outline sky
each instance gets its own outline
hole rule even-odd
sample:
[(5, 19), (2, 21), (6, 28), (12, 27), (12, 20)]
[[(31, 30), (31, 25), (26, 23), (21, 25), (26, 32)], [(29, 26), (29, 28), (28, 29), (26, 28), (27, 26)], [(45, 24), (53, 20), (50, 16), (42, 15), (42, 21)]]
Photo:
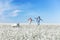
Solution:
[(40, 18), (44, 20), (40, 22), (43, 23), (60, 23), (60, 0), (0, 0), (0, 23), (17, 23), (18, 22), (23, 23), (27, 22), (27, 20), (30, 16), (34, 21), (35, 19), (34, 18), (38, 16), (42, 17)]

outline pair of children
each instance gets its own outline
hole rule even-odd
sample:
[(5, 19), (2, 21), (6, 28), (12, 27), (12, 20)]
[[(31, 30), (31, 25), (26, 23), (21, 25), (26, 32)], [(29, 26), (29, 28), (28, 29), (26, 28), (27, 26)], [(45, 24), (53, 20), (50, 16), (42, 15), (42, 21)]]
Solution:
[[(40, 21), (43, 20), (39, 17), (41, 16), (39, 16), (35, 18), (38, 26), (39, 24), (40, 26)], [(28, 20), (30, 25), (32, 23), (33, 19), (30, 17)]]

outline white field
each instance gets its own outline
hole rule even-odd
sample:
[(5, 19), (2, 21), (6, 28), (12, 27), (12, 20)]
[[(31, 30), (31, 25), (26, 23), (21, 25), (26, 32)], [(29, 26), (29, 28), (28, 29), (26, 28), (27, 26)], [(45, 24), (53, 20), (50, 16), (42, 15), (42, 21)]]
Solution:
[(60, 40), (60, 25), (56, 25), (55, 23), (55, 25), (51, 24), (50, 25), (44, 24), (42, 26), (42, 24), (38, 26), (35, 24), (30, 25), (28, 24), (21, 24), (20, 27), (13, 27), (13, 24), (0, 24), (0, 40)]

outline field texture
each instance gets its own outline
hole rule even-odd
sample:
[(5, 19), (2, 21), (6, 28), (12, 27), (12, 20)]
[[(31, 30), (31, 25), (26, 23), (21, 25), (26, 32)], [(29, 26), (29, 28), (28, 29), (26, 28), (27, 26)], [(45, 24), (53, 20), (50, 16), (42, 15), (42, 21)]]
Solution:
[(40, 26), (34, 25), (20, 25), (20, 27), (14, 27), (10, 25), (0, 25), (0, 40), (60, 40), (60, 25), (38, 25)]

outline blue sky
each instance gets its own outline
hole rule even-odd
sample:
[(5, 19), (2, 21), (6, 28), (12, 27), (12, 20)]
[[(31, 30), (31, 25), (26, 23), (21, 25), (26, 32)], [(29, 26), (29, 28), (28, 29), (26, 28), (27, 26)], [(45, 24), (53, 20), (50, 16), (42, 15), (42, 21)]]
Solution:
[(6, 22), (10, 23), (23, 22), (27, 22), (27, 20), (30, 16), (31, 17), (35, 20), (34, 18), (38, 16), (42, 16), (41, 17), (43, 20), (44, 21), (40, 23), (60, 23), (60, 0), (0, 0), (0, 22), (2, 23), (6, 23), (4, 22), (8, 23)]

